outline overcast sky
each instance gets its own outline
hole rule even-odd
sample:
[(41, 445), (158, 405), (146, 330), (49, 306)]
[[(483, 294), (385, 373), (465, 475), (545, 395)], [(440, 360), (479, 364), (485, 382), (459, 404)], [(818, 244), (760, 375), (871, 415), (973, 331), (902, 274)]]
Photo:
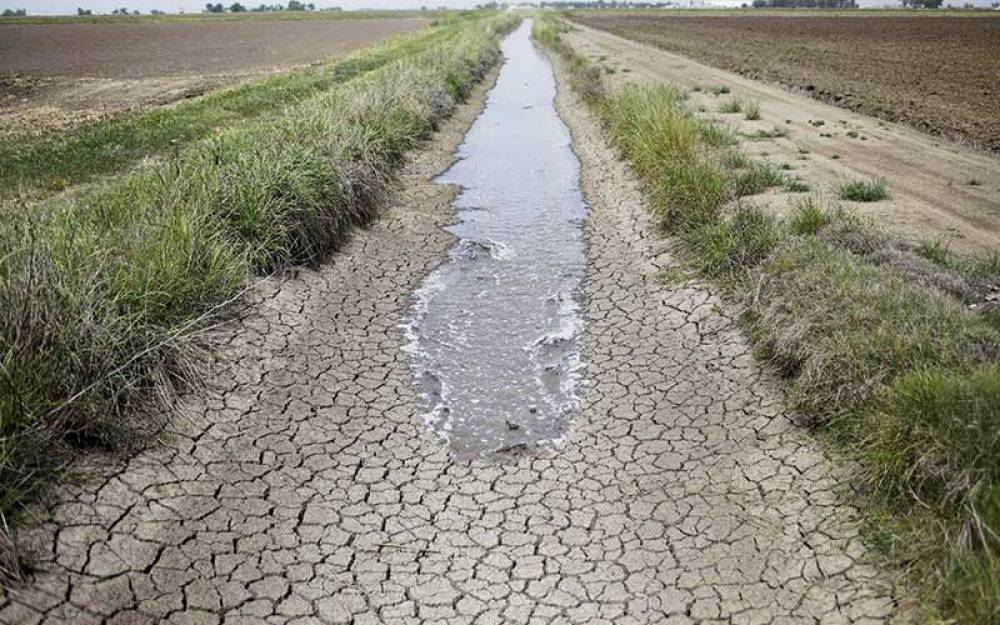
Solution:
[[(191, 0), (0, 0), (0, 10), (25, 8), (30, 14), (74, 14), (78, 6), (92, 10), (96, 13), (109, 13), (112, 9), (122, 6), (147, 13), (153, 8), (170, 12), (200, 12), (207, 1)], [(487, 0), (305, 0), (313, 2), (317, 7), (339, 6), (346, 9), (375, 8), (383, 9), (418, 8), (422, 5), (430, 7), (445, 6), (453, 8), (468, 8)], [(894, 3), (894, 0), (859, 0), (861, 6), (881, 6)], [(240, 0), (244, 5), (255, 6), (261, 3), (278, 3), (287, 4), (287, 0)], [(714, 2), (720, 5), (739, 5), (741, 0), (705, 0), (709, 3)], [(945, 0), (945, 4), (963, 5), (967, 0)], [(974, 0), (977, 6), (989, 6), (992, 0)], [(227, 6), (236, 0), (220, 0)]]

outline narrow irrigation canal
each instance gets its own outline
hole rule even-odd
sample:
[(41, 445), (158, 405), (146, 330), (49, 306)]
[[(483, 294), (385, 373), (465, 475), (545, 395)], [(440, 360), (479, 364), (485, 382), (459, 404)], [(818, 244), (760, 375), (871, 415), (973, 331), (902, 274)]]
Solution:
[(582, 326), (576, 292), (586, 269), (581, 225), (586, 212), (579, 176), (580, 164), (571, 148), (571, 136), (554, 108), (555, 84), (551, 63), (530, 39), (531, 23), (527, 20), (502, 44), (506, 60), (484, 109), (458, 150), (458, 162), (438, 180), (462, 188), (454, 204), (459, 222), (448, 229), (458, 238), (445, 261), (426, 278), (416, 293), (405, 326), (415, 379), (424, 402), (425, 420), (461, 457), (555, 443), (565, 436), (576, 401), (580, 365), (576, 342)]

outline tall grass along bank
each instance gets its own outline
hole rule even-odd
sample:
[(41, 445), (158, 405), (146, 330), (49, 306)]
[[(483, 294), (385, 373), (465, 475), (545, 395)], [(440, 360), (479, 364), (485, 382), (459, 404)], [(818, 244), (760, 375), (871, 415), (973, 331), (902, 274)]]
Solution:
[(33, 206), (6, 205), (0, 225), (0, 484), (0, 510), (6, 517), (19, 509), (51, 475), (51, 450), (82, 441), (114, 444), (139, 399), (167, 397), (175, 384), (192, 378), (191, 334), (256, 276), (290, 265), (318, 262), (341, 241), (351, 227), (372, 218), (405, 155), (442, 120), (499, 59), (498, 37), (515, 25), (515, 18), (500, 17), (463, 23), (454, 36), (418, 52), (399, 57), (343, 86), (284, 110), (282, 114), (222, 132), (153, 167)]
[[(749, 161), (732, 142), (719, 140), (727, 131), (697, 118), (685, 105), (685, 94), (671, 86), (627, 87), (613, 94), (601, 82), (602, 72), (577, 55), (559, 38), (560, 24), (540, 20), (535, 35), (566, 58), (575, 83), (604, 125), (610, 139), (644, 184), (649, 205), (668, 234), (682, 242), (688, 260), (743, 305), (743, 322), (761, 357), (774, 365), (786, 379), (792, 408), (828, 438), (859, 460), (858, 483), (871, 541), (909, 570), (920, 589), (920, 616), (928, 622), (992, 625), (1000, 621), (1000, 306), (994, 296), (1000, 280), (1000, 257), (958, 258), (940, 244), (911, 244), (840, 208), (805, 195), (792, 215), (781, 220), (752, 205), (747, 198), (767, 187), (791, 185), (771, 165)], [(863, 189), (868, 200), (885, 194), (874, 183)]]

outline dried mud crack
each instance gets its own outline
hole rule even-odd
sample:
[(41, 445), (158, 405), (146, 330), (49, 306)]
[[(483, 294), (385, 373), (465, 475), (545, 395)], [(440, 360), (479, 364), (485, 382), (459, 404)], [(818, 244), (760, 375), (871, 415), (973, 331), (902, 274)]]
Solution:
[(44, 553), (34, 580), (2, 597), (0, 623), (15, 623), (879, 623), (891, 619), (897, 603), (885, 578), (869, 562), (850, 508), (837, 496), (842, 474), (783, 412), (780, 395), (755, 360), (725, 306), (701, 283), (668, 288), (655, 275), (671, 262), (644, 214), (635, 183), (604, 144), (598, 128), (567, 89), (560, 89), (556, 103), (573, 133), (591, 213), (585, 225), (588, 254), (581, 350), (587, 365), (587, 385), (572, 436), (558, 451), (519, 455), (504, 461), (457, 462), (421, 423), (399, 326), (413, 288), (448, 249), (453, 189), (429, 182), (450, 164), (453, 152), (483, 102), (482, 89), (408, 166), (397, 202), (322, 268), (261, 286), (240, 322), (225, 330), (207, 389), (187, 398), (169, 441), (81, 486), (63, 489), (50, 521), (32, 532)]

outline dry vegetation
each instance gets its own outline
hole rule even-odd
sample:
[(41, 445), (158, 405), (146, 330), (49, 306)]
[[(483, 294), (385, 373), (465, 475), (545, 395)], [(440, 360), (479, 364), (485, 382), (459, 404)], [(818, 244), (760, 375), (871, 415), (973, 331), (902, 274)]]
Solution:
[(992, 150), (1000, 150), (1000, 63), (1000, 16), (987, 14), (976, 17), (887, 16), (838, 14), (831, 16), (812, 14), (655, 14), (576, 12), (572, 20), (747, 76), (785, 84), (844, 107), (895, 121), (902, 121), (932, 132), (957, 137)]

